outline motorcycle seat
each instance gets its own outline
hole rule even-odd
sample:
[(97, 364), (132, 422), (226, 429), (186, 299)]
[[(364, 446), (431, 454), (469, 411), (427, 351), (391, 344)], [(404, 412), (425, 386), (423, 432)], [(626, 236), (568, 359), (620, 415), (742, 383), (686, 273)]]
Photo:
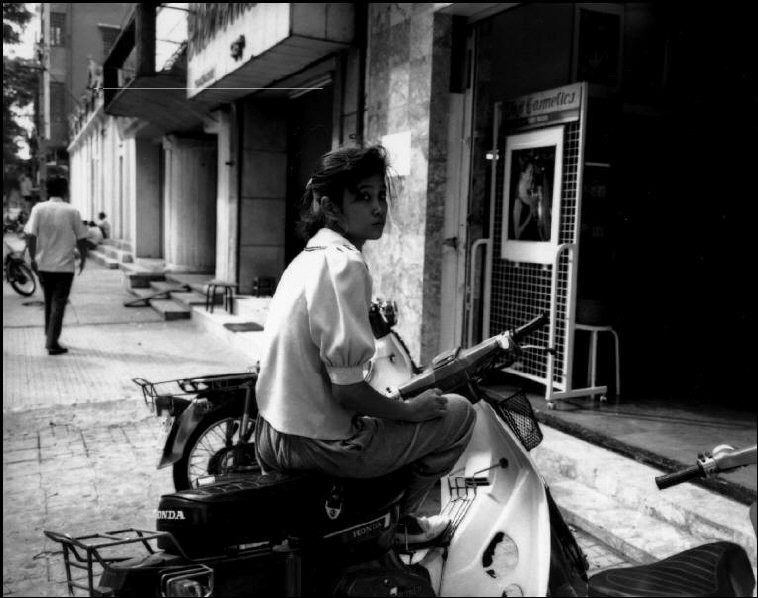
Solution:
[(695, 597), (752, 595), (755, 580), (750, 562), (745, 550), (733, 543), (722, 541), (699, 546), (674, 555), (658, 562), (640, 566), (605, 570), (591, 577), (589, 581), (589, 596), (633, 596), (648, 597), (671, 596), (691, 596)]
[[(380, 478), (354, 479), (333, 478), (312, 473), (294, 474), (274, 473), (262, 474), (233, 474), (211, 484), (162, 496), (157, 513), (157, 530), (171, 532), (188, 555), (210, 554), (231, 546), (265, 541), (290, 536), (305, 540), (335, 536), (342, 530), (357, 529), (368, 523), (389, 534), (397, 519), (398, 505), (404, 493), (404, 472), (400, 471)], [(170, 546), (158, 545), (170, 551)]]

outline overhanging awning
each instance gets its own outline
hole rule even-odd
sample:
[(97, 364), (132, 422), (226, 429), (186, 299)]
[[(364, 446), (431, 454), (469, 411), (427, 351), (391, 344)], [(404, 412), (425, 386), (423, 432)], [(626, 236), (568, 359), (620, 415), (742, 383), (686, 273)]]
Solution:
[(215, 105), (227, 103), (270, 87), (275, 83), (287, 78), (339, 50), (346, 48), (346, 44), (305, 39), (293, 36), (258, 57), (254, 58), (234, 72), (196, 94), (190, 101), (196, 103)]
[(107, 113), (116, 116), (124, 116), (143, 119), (151, 124), (150, 130), (155, 133), (180, 132), (201, 129), (205, 115), (210, 107), (204, 102), (190, 102), (187, 97), (185, 77), (173, 73), (159, 73), (152, 76), (138, 76), (117, 92), (106, 108)]

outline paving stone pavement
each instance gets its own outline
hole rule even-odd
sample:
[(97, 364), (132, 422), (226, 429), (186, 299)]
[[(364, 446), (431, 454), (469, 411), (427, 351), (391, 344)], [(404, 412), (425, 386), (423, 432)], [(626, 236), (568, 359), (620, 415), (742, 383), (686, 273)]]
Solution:
[(58, 548), (44, 537), (42, 529), (79, 533), (90, 533), (134, 526), (154, 530), (154, 510), (162, 493), (173, 490), (170, 469), (157, 471), (159, 422), (148, 410), (132, 377), (143, 377), (151, 381), (244, 370), (252, 364), (247, 358), (189, 321), (165, 322), (150, 308), (124, 308), (123, 303), (128, 297), (122, 271), (106, 269), (89, 261), (82, 275), (76, 277), (65, 318), (61, 341), (71, 352), (60, 356), (48, 356), (44, 348), (41, 290), (29, 299), (15, 294), (7, 283), (3, 288), (3, 596), (66, 596), (66, 588), (59, 583), (65, 578), (60, 554), (49, 555)]
[(119, 401), (75, 408), (54, 408), (4, 416), (3, 430), (3, 595), (22, 596), (66, 596), (64, 565), (57, 546), (42, 534), (45, 529), (77, 534), (101, 532), (131, 527), (154, 529), (154, 510), (161, 494), (173, 490), (170, 469), (157, 471), (158, 420), (141, 404), (140, 410), (126, 408)]

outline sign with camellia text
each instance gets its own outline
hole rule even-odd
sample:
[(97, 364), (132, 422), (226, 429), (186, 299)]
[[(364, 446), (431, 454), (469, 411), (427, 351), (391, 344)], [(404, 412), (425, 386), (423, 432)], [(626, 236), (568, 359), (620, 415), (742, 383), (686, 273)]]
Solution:
[(539, 126), (579, 120), (581, 105), (582, 83), (577, 83), (571, 85), (527, 95), (508, 100), (503, 103), (503, 116), (509, 129), (513, 129), (528, 126)]

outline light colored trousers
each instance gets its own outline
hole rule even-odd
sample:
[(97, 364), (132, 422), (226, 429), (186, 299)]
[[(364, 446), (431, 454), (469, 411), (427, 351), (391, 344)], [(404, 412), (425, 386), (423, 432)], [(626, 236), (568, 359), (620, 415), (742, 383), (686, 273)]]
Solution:
[(429, 491), (441, 477), (450, 472), (467, 445), (473, 432), (476, 415), (471, 403), (460, 395), (448, 394), (447, 413), (442, 417), (417, 423), (391, 420), (365, 416), (357, 418), (358, 431), (351, 437), (344, 440), (325, 441), (280, 433), (259, 415), (255, 432), (257, 458), (265, 471), (315, 471), (340, 478), (372, 478), (385, 475), (409, 465), (410, 480), (401, 507), (401, 514), (416, 514)]

